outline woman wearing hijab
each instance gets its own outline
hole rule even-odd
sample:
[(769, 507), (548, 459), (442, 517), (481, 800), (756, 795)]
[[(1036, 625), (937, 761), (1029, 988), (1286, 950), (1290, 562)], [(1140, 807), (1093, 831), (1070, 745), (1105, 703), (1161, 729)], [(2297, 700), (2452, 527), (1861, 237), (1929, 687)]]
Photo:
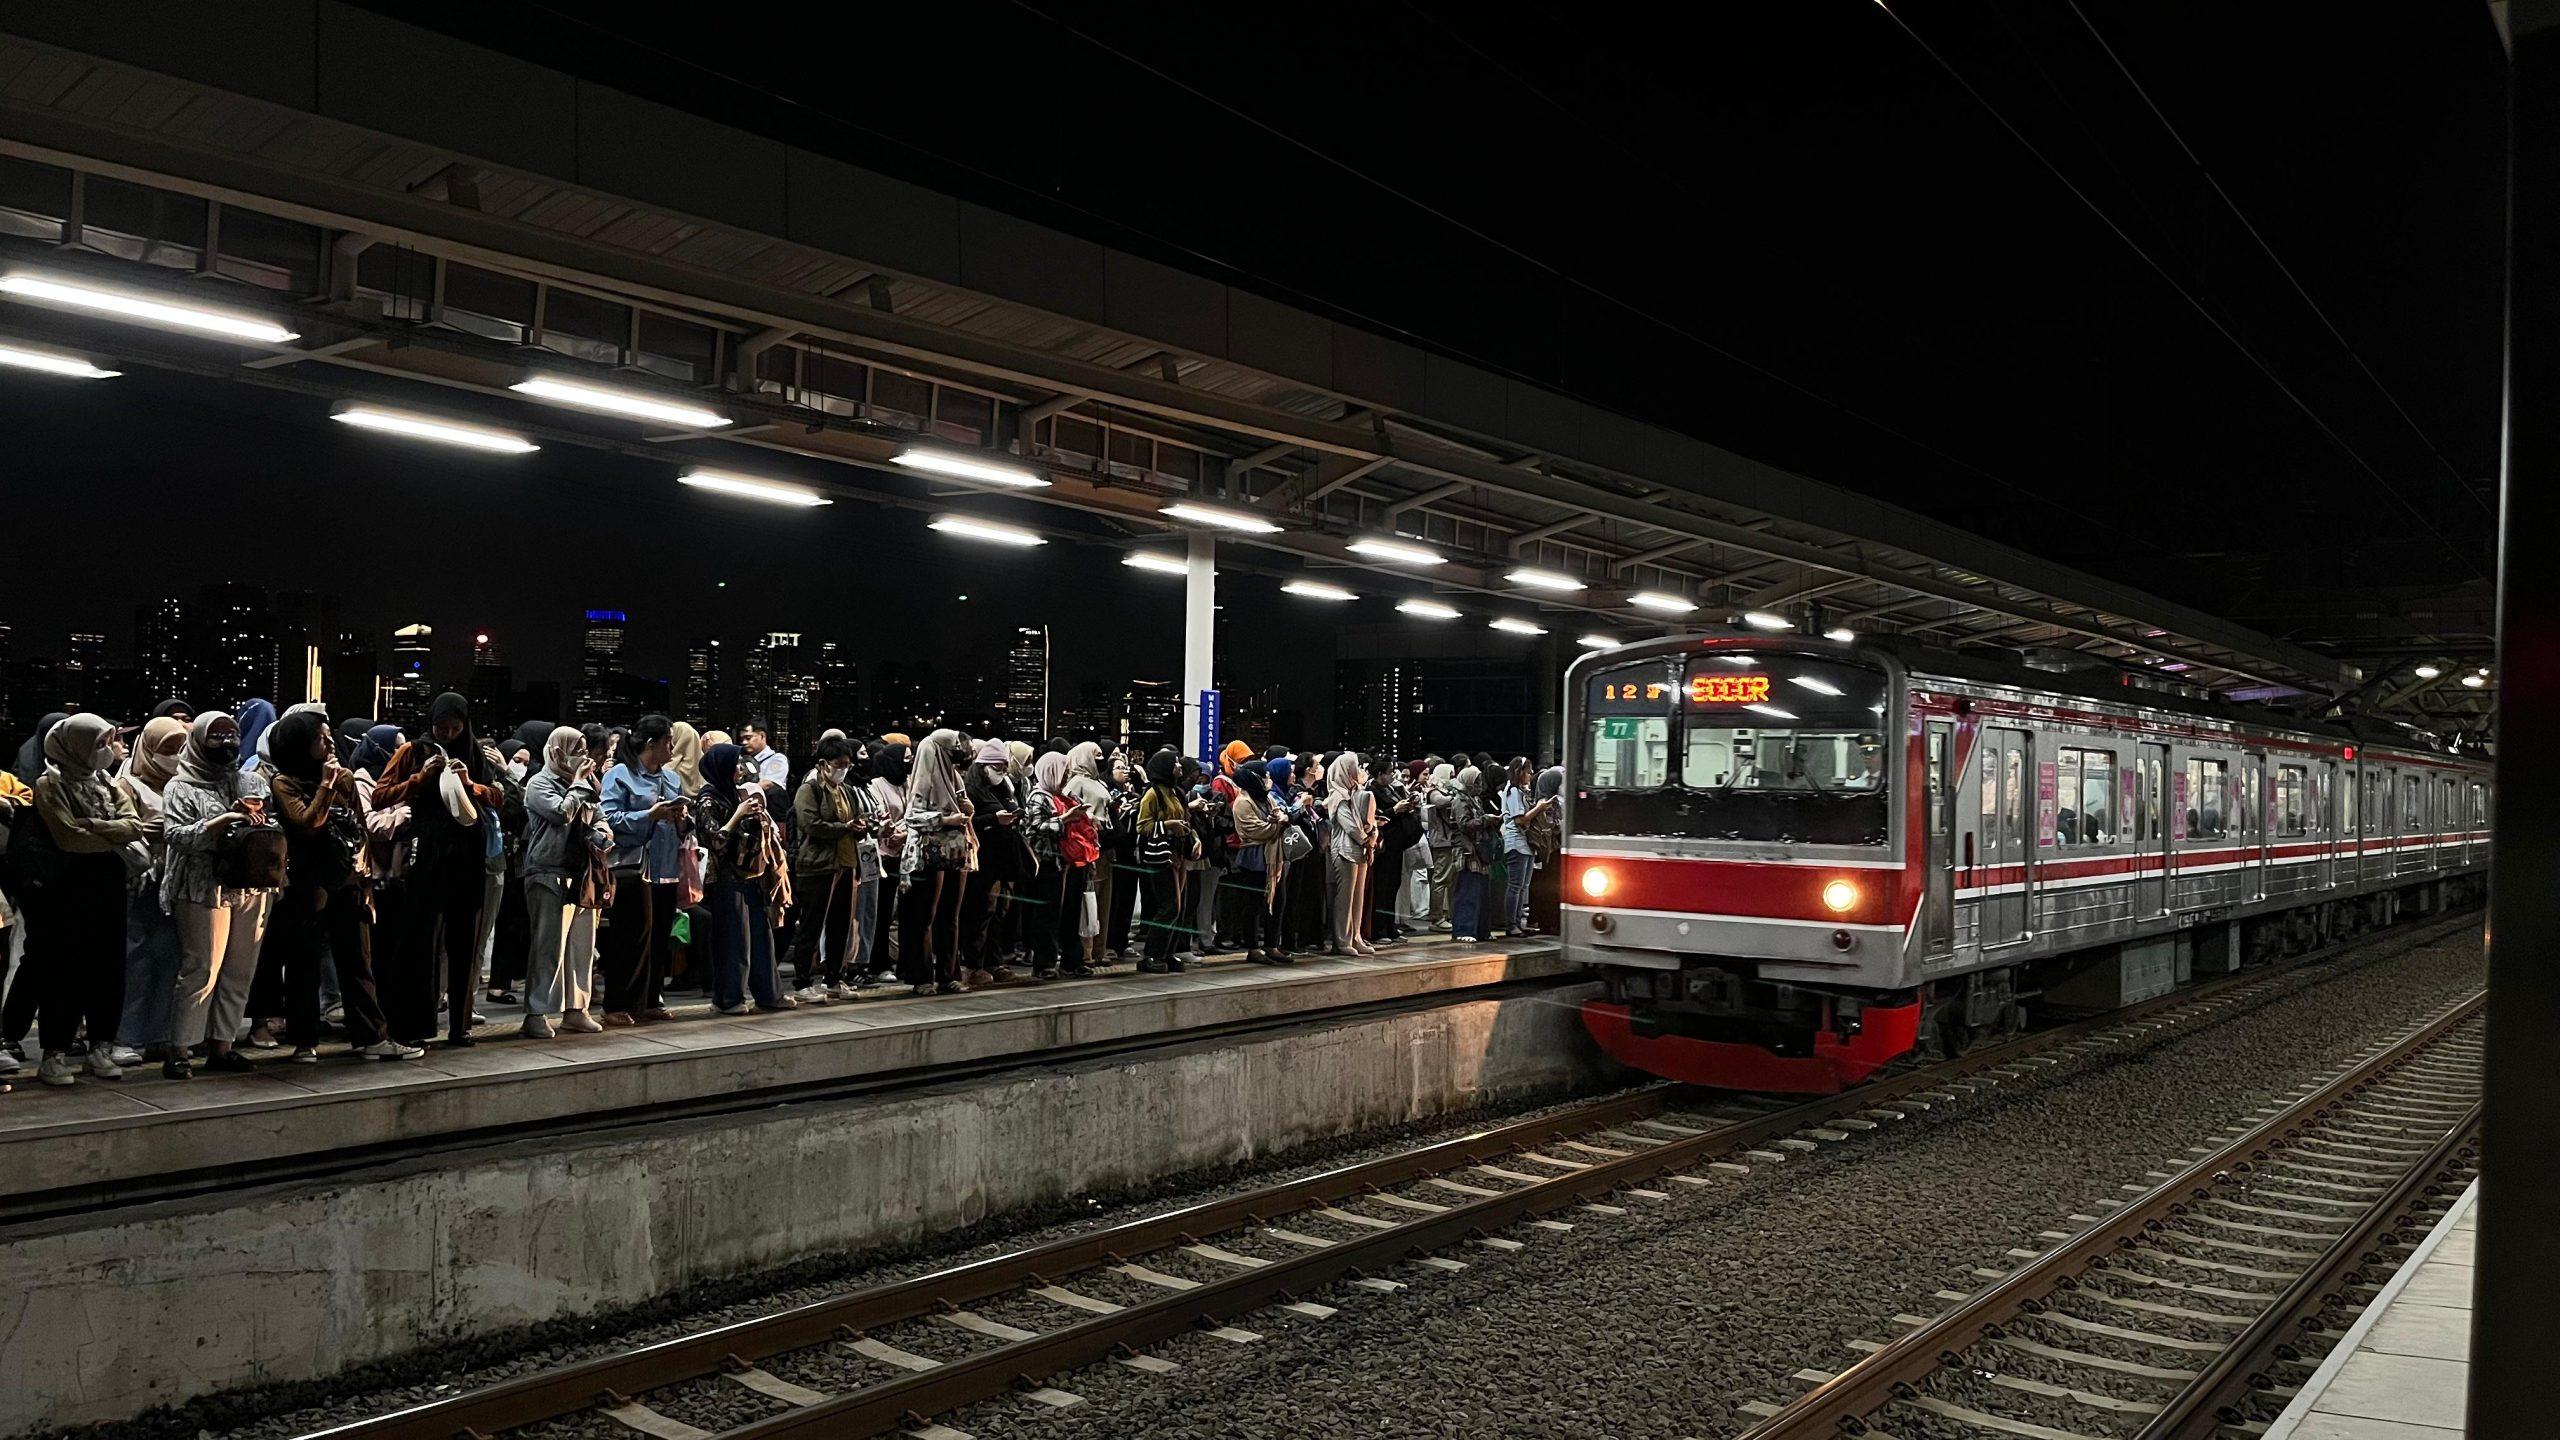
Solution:
[(164, 790), (175, 778), (187, 737), (187, 724), (171, 716), (154, 716), (139, 733), (114, 781), (150, 831), (146, 842), (150, 859), (141, 885), (127, 899), (123, 1008), (117, 1029), (118, 1045), (113, 1057), (120, 1067), (164, 1059), (171, 1036), (174, 990), (180, 963), (176, 925), (158, 901), (158, 882), (167, 847), (161, 833)]
[(382, 1052), (377, 1058), (415, 1058), (424, 1052), (388, 1042), (371, 968), (359, 880), (361, 840), (360, 799), (353, 774), (337, 763), (332, 734), (320, 714), (289, 713), (268, 729), (271, 795), (287, 844), (287, 883), (275, 898), (261, 959), (277, 971), (293, 1063), (314, 1063), (318, 1057), (323, 951), (336, 959), (345, 1025), (358, 1053)]
[(84, 1024), (87, 1032), (86, 1070), (100, 1079), (122, 1076), (112, 1054), (123, 1003), (126, 929), (125, 881), (147, 863), (147, 841), (153, 831), (111, 779), (119, 758), (112, 742), (113, 726), (101, 717), (84, 712), (67, 716), (47, 730), (42, 750), (47, 766), (34, 785), (34, 808), (53, 854), (26, 893), (34, 927), (45, 938), (38, 955), (37, 1023), (43, 1054), (38, 1075), (49, 1086), (73, 1085), (85, 1060), (79, 1048)]
[(1074, 804), (1064, 796), (1068, 767), (1064, 753), (1040, 753), (1030, 764), (1032, 780), (1025, 795), (1022, 828), (1034, 862), (1033, 873), (1018, 885), (1015, 899), (1018, 931), (1029, 953), (1035, 981), (1055, 978), (1061, 969), (1061, 955), (1075, 955), (1075, 969), (1082, 969), (1080, 940), (1062, 919), (1070, 903), (1081, 918), (1082, 890), (1075, 890), (1070, 902), (1067, 886), (1069, 869), (1064, 854), (1066, 822)]
[[(1283, 936), (1282, 922), (1287, 866), (1284, 843), (1290, 827), (1285, 810), (1270, 794), (1267, 762), (1248, 758), (1237, 765), (1232, 777), (1236, 793), (1229, 807), (1239, 846), (1234, 871), (1242, 893), (1239, 941), (1249, 962), (1279, 966), (1293, 963)], [(1259, 894), (1252, 893), (1257, 881)]]
[(1100, 873), (1104, 901), (1102, 921), (1106, 927), (1105, 957), (1113, 961), (1137, 959), (1141, 951), (1132, 934), (1142, 892), (1137, 861), (1136, 813), (1146, 786), (1143, 757), (1133, 756), (1125, 747), (1113, 749), (1104, 768), (1104, 779), (1110, 790), (1109, 816), (1102, 829), (1106, 860)]
[(667, 767), (675, 774), (684, 797), (690, 799), (698, 793), (704, 784), (700, 767), (706, 740), (690, 722), (678, 720), (673, 722), (671, 733), (673, 755)]
[(428, 735), (402, 745), (374, 785), (375, 807), (409, 806), (411, 841), (395, 963), (382, 968), (382, 1003), (394, 1038), (418, 1045), (434, 1035), (437, 964), (442, 961), (449, 1047), (470, 1047), (479, 914), (484, 900), (488, 843), (481, 815), (504, 800), (493, 752), (472, 733), (467, 699), (451, 692), (437, 696), (430, 709)]
[(1406, 786), (1404, 771), (1390, 767), (1372, 777), (1368, 786), (1377, 823), (1378, 842), (1369, 877), (1366, 914), (1376, 944), (1398, 943), (1407, 938), (1400, 923), (1400, 912), (1408, 908), (1405, 898), (1409, 893), (1407, 855), (1421, 835), (1419, 800)]
[(266, 730), (277, 720), (278, 712), (270, 701), (260, 698), (243, 701), (234, 718), (241, 731), (242, 769), (253, 768), (264, 758), (263, 744)]
[(766, 789), (746, 773), (743, 747), (726, 742), (708, 745), (700, 762), (703, 786), (696, 796), (696, 837), (703, 850), (704, 903), (709, 917), (710, 988), (716, 1011), (724, 1015), (748, 1014), (751, 995), (756, 1009), (772, 1011), (795, 1009), (795, 1003), (781, 993), (774, 950), (773, 921), (776, 890), (788, 861), (767, 808)]
[(161, 702), (152, 709), (148, 718), (173, 718), (183, 730), (194, 718), (194, 710), (190, 703), (180, 698), (171, 698)]
[(1332, 953), (1368, 956), (1376, 951), (1360, 933), (1366, 918), (1361, 901), (1375, 838), (1375, 806), (1366, 786), (1366, 773), (1356, 752), (1346, 750), (1336, 754), (1326, 768), (1325, 808), (1328, 836), (1328, 871)]
[(1110, 963), (1106, 938), (1113, 897), (1113, 865), (1114, 791), (1102, 778), (1103, 757), (1099, 744), (1089, 741), (1072, 746), (1067, 753), (1066, 799), (1080, 807), (1097, 846), (1096, 857), (1084, 867), (1083, 893), (1093, 896), (1095, 916), (1093, 934), (1084, 934), (1080, 902), (1076, 919), (1077, 943), (1068, 953), (1080, 956), (1088, 970)]
[(524, 889), (529, 921), (523, 1035), (547, 1040), (559, 1033), (597, 1033), (605, 1027), (591, 1015), (598, 911), (579, 904), (582, 884), (596, 855), (612, 853), (614, 837), (601, 818), (599, 774), (581, 729), (559, 725), (544, 739), (542, 768), (530, 776), (523, 790), (528, 829), (523, 855)]
[(1176, 951), (1188, 928), (1183, 919), (1183, 865), (1195, 854), (1196, 842), (1186, 798), (1180, 786), (1181, 759), (1173, 750), (1163, 748), (1147, 758), (1146, 766), (1147, 788), (1139, 803), (1134, 828), (1143, 910), (1140, 926), (1144, 944), (1140, 970), (1151, 973), (1181, 972), (1186, 966)]
[(1326, 838), (1320, 813), (1307, 791), (1296, 783), (1297, 759), (1289, 754), (1266, 760), (1266, 777), (1274, 812), (1303, 835), (1308, 844), (1308, 854), (1301, 866), (1287, 877), (1281, 895), (1281, 915), (1285, 946), (1292, 951), (1320, 950), (1326, 945), (1328, 913), (1325, 902)]
[(792, 997), (802, 1003), (822, 1004), (855, 996), (850, 980), (858, 974), (860, 933), (853, 927), (863, 884), (862, 861), (873, 815), (868, 788), (846, 784), (856, 750), (841, 731), (822, 738), (793, 798), (792, 891), (798, 902), (797, 926), (789, 954), (800, 987)]
[(1458, 794), (1455, 767), (1444, 762), (1430, 770), (1423, 803), (1426, 842), (1430, 851), (1429, 874), (1429, 906), (1425, 920), (1431, 929), (1450, 932), (1452, 892), (1461, 861), (1459, 833), (1455, 825), (1454, 806)]
[(1482, 771), (1471, 765), (1458, 772), (1448, 808), (1461, 859), (1453, 887), (1452, 912), (1453, 939), (1474, 943), (1489, 938), (1490, 930), (1486, 914), (1487, 889), (1499, 842), (1496, 817), (1487, 813)]
[(1031, 858), (1021, 830), (1021, 801), (1011, 778), (1011, 755), (1003, 741), (991, 739), (979, 744), (965, 776), (964, 791), (970, 805), (977, 866), (966, 874), (958, 921), (962, 967), (971, 986), (981, 986), (1011, 977), (1001, 945), (998, 919), (1011, 885), (1031, 871)]
[(905, 818), (907, 787), (913, 767), (913, 744), (895, 733), (882, 736), (874, 745), (867, 788), (872, 805), (874, 830), (871, 858), (866, 863), (866, 885), (857, 902), (859, 923), (867, 909), (862, 950), (868, 974), (858, 977), (857, 983), (885, 984), (895, 977), (899, 903), (906, 837)]
[(17, 753), (11, 768), (13, 775), (31, 789), (44, 773), (46, 758), (43, 746), (52, 729), (69, 716), (67, 712), (56, 711), (44, 714)]
[(357, 768), (356, 755), (361, 748), (365, 736), (375, 722), (369, 717), (350, 717), (338, 723), (333, 734), (333, 745), (340, 764), (352, 773)]
[(1553, 862), (1561, 846), (1562, 796), (1565, 772), (1561, 765), (1540, 770), (1535, 781), (1533, 798), (1548, 808), (1527, 827), (1536, 863), (1529, 898), (1530, 932), (1539, 934), (1541, 922), (1553, 928), (1560, 918), (1561, 887), (1559, 869)]
[(900, 972), (915, 994), (962, 991), (958, 929), (959, 908), (968, 873), (976, 865), (972, 806), (964, 790), (963, 770), (970, 754), (958, 732), (945, 728), (933, 731), (916, 750), (904, 817), (907, 834), (901, 863)]
[(242, 768), (241, 730), (229, 714), (215, 711), (200, 714), (190, 726), (177, 777), (162, 791), (165, 852), (159, 895), (179, 932), (181, 963), (173, 995), (172, 1051), (162, 1073), (179, 1080), (192, 1074), (187, 1052), (203, 1044), (210, 1068), (246, 1071), (251, 1063), (235, 1051), (269, 916), (272, 891), (224, 884), (218, 860), (233, 829), (264, 824), (269, 788), (265, 776)]

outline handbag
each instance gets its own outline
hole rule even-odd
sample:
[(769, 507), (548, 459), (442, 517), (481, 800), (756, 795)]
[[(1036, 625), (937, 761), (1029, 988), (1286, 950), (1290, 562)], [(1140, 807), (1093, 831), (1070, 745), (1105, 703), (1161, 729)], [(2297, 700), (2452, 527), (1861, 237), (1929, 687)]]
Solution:
[(282, 888), (287, 878), (287, 842), (280, 826), (272, 824), (235, 824), (222, 833), (216, 847), (214, 869), (217, 886), (227, 890), (266, 890)]
[(1101, 935), (1098, 897), (1088, 888), (1081, 897), (1081, 911), (1077, 934), (1083, 938), (1091, 938)]
[(587, 848), (587, 861), (583, 871), (576, 877), (573, 899), (577, 908), (600, 911), (611, 908), (616, 894), (616, 876), (612, 865), (613, 851), (610, 846), (599, 850), (591, 845)]
[(1291, 822), (1287, 827), (1282, 837), (1281, 852), (1284, 863), (1296, 863), (1307, 858), (1314, 851), (1314, 843), (1303, 826)]

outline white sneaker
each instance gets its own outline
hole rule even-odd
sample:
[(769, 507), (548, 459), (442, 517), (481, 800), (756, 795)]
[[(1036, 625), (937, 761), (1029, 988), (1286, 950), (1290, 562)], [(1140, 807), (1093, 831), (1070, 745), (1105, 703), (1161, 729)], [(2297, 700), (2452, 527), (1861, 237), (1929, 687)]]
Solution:
[(366, 1058), (383, 1061), (402, 1061), (422, 1058), (426, 1051), (421, 1047), (406, 1045), (391, 1039), (386, 1039), (361, 1048), (356, 1053)]
[(39, 1065), (39, 1078), (45, 1084), (60, 1087), (67, 1087), (76, 1083), (78, 1060), (70, 1053), (45, 1053)]
[(570, 1033), (600, 1033), (605, 1027), (582, 1010), (564, 1012), (560, 1019), (560, 1030)]
[(792, 993), (791, 997), (799, 1003), (815, 1005), (828, 1003), (830, 997), (827, 987), (813, 984), (799, 988)]
[(751, 1013), (752, 1007), (743, 1001), (733, 1005), (715, 1005), (715, 1013), (725, 1016), (739, 1016)]
[(319, 1057), (316, 1047), (310, 1046), (297, 1046), (288, 1058), (288, 1063), (303, 1065), (314, 1065), (318, 1063)]
[[(97, 1078), (110, 1080), (123, 1078), (124, 1071), (108, 1046), (97, 1046), (91, 1048), (87, 1056), (87, 1067), (90, 1074)], [(132, 1063), (140, 1063), (137, 1055)]]
[(111, 1050), (110, 1057), (117, 1067), (133, 1067), (146, 1063), (145, 1057), (134, 1047), (118, 1045)]
[(15, 1051), (5, 1047), (0, 1047), (0, 1076), (14, 1075), (24, 1069), (25, 1063), (22, 1057)]
[(839, 983), (827, 988), (827, 995), (830, 1001), (851, 1001), (857, 999), (859, 993), (854, 985), (847, 983)]

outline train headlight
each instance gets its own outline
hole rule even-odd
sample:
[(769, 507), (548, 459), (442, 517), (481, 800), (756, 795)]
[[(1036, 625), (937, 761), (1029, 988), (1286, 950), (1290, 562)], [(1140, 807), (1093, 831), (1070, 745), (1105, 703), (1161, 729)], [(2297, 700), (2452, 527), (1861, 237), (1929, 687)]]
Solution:
[(1848, 912), (1856, 905), (1860, 897), (1859, 887), (1852, 881), (1844, 878), (1836, 878), (1826, 883), (1820, 892), (1822, 902), (1827, 909), (1836, 914)]
[(1592, 866), (1584, 869), (1581, 876), (1581, 887), (1586, 896), (1595, 899), (1605, 897), (1611, 886), (1611, 876), (1605, 868)]

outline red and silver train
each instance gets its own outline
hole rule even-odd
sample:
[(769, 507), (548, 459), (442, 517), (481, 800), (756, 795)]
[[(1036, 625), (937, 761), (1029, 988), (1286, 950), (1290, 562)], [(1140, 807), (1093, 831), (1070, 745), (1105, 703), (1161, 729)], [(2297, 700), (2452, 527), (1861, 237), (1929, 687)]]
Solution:
[(2021, 1024), (2030, 1005), (2068, 1011), (2107, 1009), (2409, 915), (2440, 912), (2486, 894), (2490, 774), (2485, 757), (2427, 750), (2411, 732), (2364, 732), (2140, 688), (2116, 670), (2053, 672), (1877, 638), (1851, 642), (1718, 634), (1639, 644), (1584, 656), (1568, 671), (1561, 935), (1567, 954), (1603, 975), (1606, 995), (1584, 1006), (1585, 1025), (1612, 1057), (1651, 1074), (1706, 1085), (1781, 1092), (1836, 1092), (1923, 1044), (1950, 1053)]

